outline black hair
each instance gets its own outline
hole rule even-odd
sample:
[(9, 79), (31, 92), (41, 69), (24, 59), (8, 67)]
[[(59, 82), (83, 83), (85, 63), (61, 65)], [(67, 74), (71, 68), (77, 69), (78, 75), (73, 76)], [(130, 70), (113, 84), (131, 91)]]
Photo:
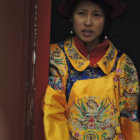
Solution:
[[(99, 6), (103, 11), (105, 15), (105, 23), (103, 32), (100, 36), (100, 41), (103, 41), (104, 40), (104, 36), (106, 35), (109, 36), (109, 32), (112, 24), (112, 20), (111, 15), (112, 11), (112, 7), (106, 3), (102, 0), (88, 0), (86, 1), (90, 1), (96, 3), (98, 6), (99, 4)], [(70, 17), (72, 17), (74, 12), (76, 8), (80, 1), (81, 2), (86, 0), (76, 0), (75, 0), (73, 4), (71, 6), (70, 11), (71, 9), (70, 13), (71, 13)]]

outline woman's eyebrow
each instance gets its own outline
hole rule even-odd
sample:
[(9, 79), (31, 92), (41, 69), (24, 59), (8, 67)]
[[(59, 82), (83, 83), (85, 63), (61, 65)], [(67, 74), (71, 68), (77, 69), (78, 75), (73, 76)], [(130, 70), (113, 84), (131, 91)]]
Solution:
[[(78, 8), (75, 10), (87, 11), (89, 10), (82, 8)], [(91, 11), (94, 12), (103, 12), (100, 10), (94, 9), (96, 10)]]

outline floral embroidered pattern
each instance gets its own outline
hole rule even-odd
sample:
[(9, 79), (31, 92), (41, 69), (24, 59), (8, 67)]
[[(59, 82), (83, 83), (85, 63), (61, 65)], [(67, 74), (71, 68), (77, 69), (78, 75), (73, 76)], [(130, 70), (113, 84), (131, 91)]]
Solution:
[(116, 69), (116, 76), (114, 78), (115, 83), (119, 82), (121, 87), (121, 93), (122, 93), (119, 104), (121, 110), (120, 115), (123, 117), (129, 118), (132, 121), (138, 121), (138, 115), (136, 105), (137, 107), (137, 96), (139, 92), (138, 83), (138, 79), (136, 70), (133, 63), (129, 57), (125, 56), (124, 59), (124, 60), (121, 64), (119, 68)]
[(70, 111), (69, 118), (69, 126), (71, 134), (72, 139), (74, 138), (80, 140), (92, 140), (111, 139), (115, 138), (116, 132), (116, 127), (118, 127), (118, 124), (116, 120), (116, 112), (117, 110), (113, 101), (109, 98), (103, 99), (104, 98), (94, 97), (87, 97), (83, 99), (77, 99), (72, 108)]
[(126, 58), (126, 62), (122, 63), (121, 65), (121, 69), (124, 70), (124, 71), (126, 74), (124, 78), (123, 79), (125, 80), (122, 80), (123, 84), (127, 85), (128, 84), (134, 85), (138, 79), (137, 78), (136, 71), (132, 62), (127, 56)]
[(61, 49), (57, 47), (55, 48), (51, 48), (50, 53), (50, 64), (56, 66), (58, 70), (60, 75), (63, 76), (64, 76), (64, 72), (66, 71), (66, 62), (65, 57)]
[(80, 68), (85, 64), (85, 59), (79, 55), (79, 54), (76, 49), (72, 44), (72, 39), (69, 38), (65, 43), (67, 51), (68, 55), (67, 53), (68, 56), (73, 62), (74, 63)]
[(61, 79), (58, 75), (58, 73), (57, 69), (51, 66), (49, 68), (49, 79), (48, 83), (53, 89), (58, 90), (63, 90), (64, 89)]
[(63, 52), (58, 46), (52, 46), (50, 49), (50, 58), (49, 73), (49, 84), (53, 89), (58, 90), (63, 90), (64, 88), (63, 84), (62, 83), (62, 76), (64, 76), (67, 70), (67, 67), (64, 53)]
[(121, 109), (120, 115), (123, 117), (129, 118), (131, 121), (138, 121), (138, 113), (136, 109), (137, 101), (137, 95), (139, 94), (135, 93), (130, 93), (124, 90), (121, 101), (120, 101), (119, 105)]
[(107, 68), (110, 60), (111, 62), (114, 58), (115, 54), (115, 48), (112, 43), (110, 50), (109, 48), (109, 51), (105, 57), (104, 58), (103, 64), (104, 64)]

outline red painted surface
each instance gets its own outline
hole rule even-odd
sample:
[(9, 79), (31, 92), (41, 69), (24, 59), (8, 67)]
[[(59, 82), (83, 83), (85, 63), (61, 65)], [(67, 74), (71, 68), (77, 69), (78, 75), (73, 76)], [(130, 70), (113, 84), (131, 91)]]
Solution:
[(30, 1), (28, 0), (15, 0), (11, 1), (7, 0), (0, 0), (0, 140), (28, 140), (26, 139), (25, 139), (26, 117), (26, 106), (27, 92), (26, 94), (27, 86), (27, 78), (28, 66), (29, 42), (29, 25), (30, 5)]
[(50, 35), (50, 31), (51, 13), (51, 0), (38, 0), (38, 29), (37, 46), (37, 50), (36, 69), (36, 93), (35, 97), (34, 116), (34, 138), (32, 139), (37, 140), (43, 140), (43, 123), (42, 119), (43, 115), (41, 108), (41, 105), (42, 101), (46, 88), (48, 80), (48, 71), (49, 55), (49, 51)]

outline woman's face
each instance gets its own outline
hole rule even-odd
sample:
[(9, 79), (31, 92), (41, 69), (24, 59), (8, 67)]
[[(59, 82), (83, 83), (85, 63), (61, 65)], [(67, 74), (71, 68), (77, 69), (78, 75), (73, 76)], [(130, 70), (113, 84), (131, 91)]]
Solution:
[(95, 3), (88, 1), (81, 1), (77, 6), (73, 14), (72, 20), (73, 24), (73, 28), (75, 33), (82, 41), (86, 43), (90, 43), (95, 41), (99, 41), (99, 37), (102, 33), (104, 28), (105, 18), (105, 16), (101, 8)]

